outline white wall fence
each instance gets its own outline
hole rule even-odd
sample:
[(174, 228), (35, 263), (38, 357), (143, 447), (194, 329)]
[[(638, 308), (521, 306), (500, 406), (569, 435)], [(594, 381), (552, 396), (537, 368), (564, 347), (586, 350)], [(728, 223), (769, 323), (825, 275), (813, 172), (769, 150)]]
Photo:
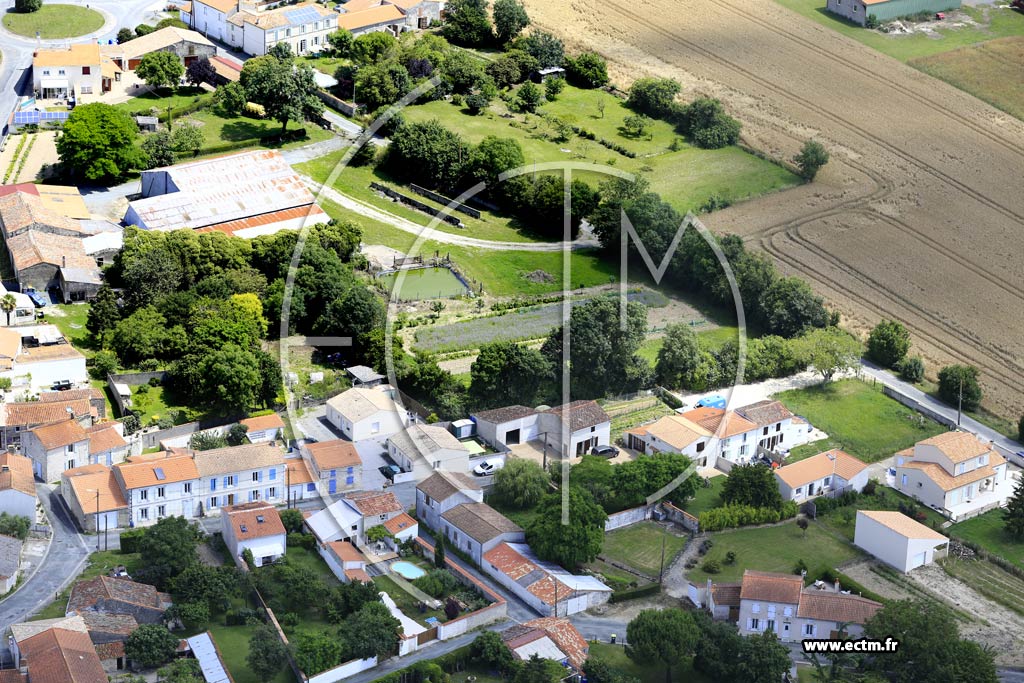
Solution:
[(656, 504), (652, 504), (629, 509), (609, 515), (605, 523), (605, 532), (610, 531), (624, 527), (649, 519)]
[(320, 673), (314, 676), (305, 678), (308, 683), (332, 683), (339, 681), (356, 674), (376, 667), (378, 662), (376, 657), (372, 657), (367, 659), (353, 660), (342, 664), (334, 668)]

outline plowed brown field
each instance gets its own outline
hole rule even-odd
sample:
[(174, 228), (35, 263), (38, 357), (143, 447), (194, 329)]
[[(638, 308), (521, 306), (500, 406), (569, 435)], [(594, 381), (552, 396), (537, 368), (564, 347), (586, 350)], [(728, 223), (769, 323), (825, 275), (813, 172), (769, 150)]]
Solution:
[(842, 312), (851, 328), (866, 330), (883, 316), (899, 319), (911, 329), (917, 350), (930, 361), (931, 371), (953, 360), (979, 366), (990, 409), (1013, 417), (1024, 410), (1024, 190), (1024, 124), (958, 90), (765, 0), (526, 0), (534, 23), (565, 38), (569, 47), (593, 49), (608, 57), (613, 80), (622, 88), (641, 75), (672, 76), (681, 82), (689, 95), (698, 92), (719, 97), (745, 125), (744, 140), (778, 158), (790, 158), (806, 138), (818, 138), (832, 150), (832, 161), (814, 184), (743, 203), (709, 217), (708, 225), (716, 231), (737, 233), (772, 255), (785, 271), (803, 275)]

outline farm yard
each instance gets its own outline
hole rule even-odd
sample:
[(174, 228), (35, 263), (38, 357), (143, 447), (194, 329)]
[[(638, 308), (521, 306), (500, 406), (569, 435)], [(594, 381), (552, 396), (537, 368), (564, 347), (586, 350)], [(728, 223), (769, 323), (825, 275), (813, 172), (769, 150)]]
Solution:
[[(1024, 125), (1006, 119), (984, 103), (852, 40), (838, 39), (814, 17), (758, 0), (695, 0), (681, 16), (672, 0), (653, 0), (638, 7), (618, 0), (553, 3), (526, 1), (533, 23), (564, 37), (573, 47), (597, 50), (610, 59), (609, 72), (618, 87), (627, 87), (637, 76), (671, 76), (682, 82), (685, 99), (700, 93), (721, 97), (727, 109), (744, 123), (744, 141), (783, 159), (792, 156), (807, 138), (817, 138), (833, 150), (832, 161), (813, 185), (754, 199), (707, 216), (705, 222), (716, 232), (739, 234), (774, 257), (786, 271), (802, 275), (843, 314), (845, 326), (863, 333), (885, 316), (905, 322), (932, 378), (943, 364), (969, 361), (980, 369), (986, 408), (1016, 418), (1024, 409), (1024, 397), (1018, 379), (1024, 369), (1024, 341), (1010, 331), (1024, 328), (1023, 283), (1015, 250), (991, 249), (1024, 226), (1024, 198), (1011, 182), (1024, 160)], [(988, 37), (1024, 32), (1010, 26), (991, 30)], [(1024, 16), (1005, 15), (1005, 19), (1024, 26)], [(949, 282), (957, 282), (957, 297), (948, 296)], [(936, 130), (942, 130), (943, 146), (934, 145)]]

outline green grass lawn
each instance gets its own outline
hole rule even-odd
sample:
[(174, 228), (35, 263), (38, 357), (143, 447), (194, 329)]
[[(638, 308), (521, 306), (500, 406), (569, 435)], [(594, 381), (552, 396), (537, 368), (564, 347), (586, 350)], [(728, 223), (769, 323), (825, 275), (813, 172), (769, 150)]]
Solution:
[(289, 130), (305, 127), (306, 137), (281, 144), (278, 138), (282, 127), (277, 121), (244, 117), (222, 117), (210, 109), (205, 109), (193, 113), (178, 121), (188, 121), (200, 127), (204, 137), (204, 147), (200, 152), (230, 143), (242, 143), (251, 142), (251, 146), (260, 146), (272, 148), (291, 148), (330, 139), (333, 134), (311, 123), (289, 122)]
[[(416, 252), (422, 255), (448, 254), (474, 287), (482, 282), (485, 292), (493, 296), (529, 296), (561, 291), (565, 280), (562, 269), (563, 254), (559, 252), (527, 252), (490, 250), (450, 245), (425, 239)], [(343, 209), (329, 200), (321, 199), (319, 204), (331, 216), (340, 220), (352, 220), (363, 229), (363, 242), (367, 244), (382, 244), (409, 254), (417, 236), (377, 221), (356, 215)], [(570, 255), (570, 284), (575, 287), (588, 287), (607, 284), (617, 278), (618, 265), (602, 258), (596, 250), (573, 250)], [(543, 270), (552, 277), (551, 281), (535, 281), (524, 276), (537, 270)]]
[(664, 561), (666, 567), (670, 565), (672, 560), (685, 547), (687, 540), (669, 533), (653, 522), (644, 522), (615, 530), (605, 534), (602, 556), (632, 567), (652, 577), (658, 577), (661, 568), (662, 548), (664, 543)]
[(791, 457), (798, 459), (832, 448), (839, 448), (867, 462), (874, 462), (887, 458), (919, 441), (945, 431), (944, 427), (921, 416), (882, 393), (880, 388), (853, 378), (827, 384), (783, 392), (776, 395), (793, 413), (805, 416), (815, 427), (824, 430), (830, 438), (794, 449)]
[(1024, 565), (1024, 543), (1005, 532), (1002, 514), (1002, 510), (993, 510), (984, 514), (951, 526), (947, 530), (950, 536), (962, 538), (975, 543), (984, 548), (991, 553), (999, 556), (1018, 565)]
[[(124, 565), (130, 575), (136, 572), (142, 565), (140, 555), (136, 553), (125, 554), (118, 550), (92, 552), (89, 558), (88, 562), (82, 572), (76, 577), (76, 581), (90, 579), (107, 573), (116, 566)], [(55, 600), (31, 617), (30, 621), (64, 617), (70, 592), (71, 584), (54, 599)], [(87, 546), (95, 548), (96, 536), (90, 536), (85, 539)]]
[(184, 86), (173, 89), (167, 88), (142, 93), (114, 106), (133, 115), (139, 114), (148, 115), (165, 115), (168, 108), (176, 109), (212, 98), (212, 94), (202, 89), (188, 86)]
[(20, 35), (35, 38), (38, 30), (41, 39), (55, 39), (81, 36), (98, 30), (104, 25), (104, 18), (99, 12), (79, 5), (57, 4), (44, 4), (38, 11), (30, 13), (19, 13), (8, 10), (3, 19), (3, 25), (7, 30)]
[(537, 515), (536, 508), (521, 509), (513, 508), (504, 504), (502, 500), (496, 496), (489, 496), (486, 501), (489, 505), (502, 514), (524, 529), (528, 526)]
[(374, 583), (378, 589), (388, 594), (398, 607), (406, 616), (426, 627), (426, 619), (432, 617), (436, 618), (441, 622), (446, 622), (447, 618), (443, 610), (437, 610), (427, 609), (421, 613), (418, 607), (420, 600), (400, 587), (389, 575), (373, 576)]
[[(730, 325), (716, 325), (712, 327), (700, 326), (694, 328), (699, 343), (702, 349), (714, 351), (720, 348), (727, 342), (736, 342), (738, 338), (738, 328)], [(646, 338), (638, 350), (638, 354), (653, 366), (656, 364), (658, 354), (663, 344), (664, 338), (659, 336)]]
[[(628, 657), (624, 646), (605, 643), (590, 642), (589, 656), (603, 660), (614, 670), (623, 675), (637, 679), (642, 683), (665, 683), (665, 668), (657, 664), (638, 664)], [(687, 683), (713, 683), (702, 674), (693, 670), (688, 662), (685, 666), (679, 667), (672, 672), (672, 680)], [(625, 633), (620, 635), (625, 638)]]
[[(808, 568), (808, 576), (813, 577), (862, 555), (854, 546), (835, 537), (818, 524), (811, 523), (805, 535), (794, 522), (770, 527), (731, 530), (712, 534), (713, 546), (696, 567), (688, 573), (688, 578), (699, 586), (709, 577), (721, 582), (739, 581), (745, 569), (784, 573), (793, 573), (798, 561), (802, 559)], [(721, 566), (721, 572), (713, 575), (704, 572), (699, 564), (708, 559), (717, 559)], [(736, 552), (736, 562), (732, 565), (725, 564), (724, 559), (728, 551)]]
[(1024, 15), (1009, 9), (963, 7), (962, 10), (980, 25), (951, 28), (938, 28), (932, 36), (920, 32), (909, 35), (892, 35), (865, 29), (827, 12), (821, 0), (775, 0), (780, 4), (814, 21), (890, 56), (905, 62), (917, 58), (929, 56), (996, 38), (1024, 34)]
[(694, 497), (688, 501), (684, 508), (690, 514), (697, 516), (702, 512), (721, 506), (722, 502), (720, 496), (726, 480), (727, 476), (718, 476), (710, 478), (711, 487), (700, 487)]
[[(239, 626), (223, 626), (223, 616), (219, 615), (210, 625), (209, 630), (235, 683), (268, 683), (265, 679), (261, 679), (250, 669), (246, 660), (249, 650), (249, 641), (256, 627), (247, 625)], [(291, 683), (296, 680), (290, 668), (285, 666), (269, 683)]]
[[(427, 205), (439, 210), (446, 206), (414, 193), (381, 168), (349, 166), (340, 172), (332, 185), (339, 192), (382, 210), (423, 226), (431, 225), (434, 218), (425, 213), (384, 197), (371, 188), (370, 184), (374, 182), (390, 187)], [(480, 220), (457, 212), (453, 214), (461, 220), (465, 227), (461, 228), (441, 221), (432, 227), (439, 231), (481, 239), (512, 242), (552, 241), (532, 232), (514, 217), (483, 210)], [(345, 149), (295, 166), (300, 171), (322, 183), (326, 181), (345, 154)]]
[[(787, 169), (757, 157), (737, 147), (706, 151), (689, 145), (666, 122), (652, 121), (648, 139), (630, 139), (617, 130), (631, 113), (620, 99), (602, 90), (585, 90), (567, 86), (554, 102), (548, 102), (535, 114), (510, 114), (503, 102), (496, 102), (484, 113), (474, 116), (462, 108), (442, 100), (409, 107), (404, 113), (411, 122), (437, 119), (448, 128), (459, 132), (474, 145), (487, 136), (514, 137), (522, 144), (526, 164), (565, 161), (586, 162), (648, 176), (653, 190), (680, 211), (695, 210), (714, 194), (734, 202), (797, 184), (799, 180)], [(545, 115), (554, 115), (638, 154), (638, 158), (630, 159), (593, 141), (575, 135), (566, 141), (556, 141)], [(579, 171), (573, 174), (596, 185), (607, 178), (607, 174), (594, 171)], [(598, 109), (598, 102), (605, 102), (603, 117)]]
[(77, 349), (88, 357), (94, 355), (95, 351), (92, 344), (91, 335), (85, 326), (88, 317), (89, 305), (82, 303), (75, 304), (61, 304), (56, 306), (57, 312), (47, 316), (46, 322), (56, 325), (65, 338)]
[(140, 420), (143, 427), (156, 422), (161, 418), (168, 417), (174, 418), (175, 424), (182, 424), (200, 416), (195, 409), (190, 407), (188, 398), (180, 395), (169, 387), (144, 385), (145, 389), (141, 386), (132, 386), (132, 408), (141, 412)]
[(328, 75), (333, 76), (338, 67), (343, 65), (350, 64), (350, 60), (346, 58), (330, 57), (304, 57), (299, 59), (308, 64), (314, 69)]
[(289, 563), (298, 567), (304, 567), (311, 570), (319, 575), (322, 580), (330, 587), (338, 586), (341, 583), (328, 566), (315, 550), (308, 549), (295, 546), (287, 547), (286, 556)]

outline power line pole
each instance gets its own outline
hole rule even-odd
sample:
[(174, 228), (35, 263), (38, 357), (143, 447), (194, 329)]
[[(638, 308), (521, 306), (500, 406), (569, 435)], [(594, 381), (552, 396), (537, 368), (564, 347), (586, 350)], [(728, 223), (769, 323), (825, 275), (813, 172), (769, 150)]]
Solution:
[(961, 424), (962, 405), (963, 387), (963, 376), (961, 372), (959, 385), (958, 404), (958, 408), (957, 427), (959, 428)]

